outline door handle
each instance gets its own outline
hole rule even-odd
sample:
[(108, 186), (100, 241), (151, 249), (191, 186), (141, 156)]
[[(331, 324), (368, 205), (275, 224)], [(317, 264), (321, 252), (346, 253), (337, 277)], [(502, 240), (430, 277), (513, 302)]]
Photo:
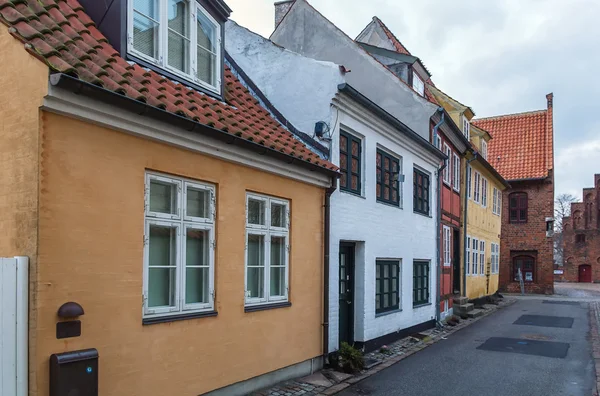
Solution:
[(347, 299), (346, 303), (349, 305), (353, 304), (352, 303), (352, 301), (348, 301)]

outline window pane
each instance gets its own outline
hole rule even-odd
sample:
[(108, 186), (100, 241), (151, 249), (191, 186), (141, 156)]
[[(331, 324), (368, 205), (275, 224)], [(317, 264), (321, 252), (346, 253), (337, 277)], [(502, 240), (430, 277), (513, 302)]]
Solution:
[(210, 218), (210, 191), (204, 190), (196, 189), (192, 187), (187, 187), (187, 216), (202, 218)]
[(265, 201), (250, 198), (248, 201), (248, 223), (258, 225), (266, 225), (265, 216)]
[(188, 74), (190, 73), (189, 61), (190, 57), (189, 52), (190, 42), (185, 38), (172, 31), (169, 31), (168, 38), (168, 65), (176, 69)]
[(169, 214), (177, 214), (177, 185), (165, 182), (154, 180), (150, 181), (150, 211), (155, 212)]
[(285, 237), (271, 236), (271, 266), (284, 266), (286, 257), (285, 258), (286, 242)]
[(187, 38), (189, 38), (189, 5), (187, 0), (169, 0), (168, 17), (168, 23), (169, 29), (174, 31)]
[(286, 206), (282, 204), (272, 203), (271, 206), (271, 226), (275, 227), (286, 228)]
[(134, 0), (134, 10), (142, 14), (155, 20), (158, 20), (158, 14), (159, 10), (158, 5), (158, 0)]
[(198, 47), (197, 52), (197, 76), (200, 80), (205, 82), (211, 85), (216, 85), (215, 71), (216, 67), (216, 59), (215, 55), (211, 53), (200, 47)]
[(285, 267), (271, 267), (270, 272), (270, 296), (285, 296)]
[(197, 18), (197, 41), (198, 45), (212, 52), (216, 52), (216, 26), (198, 9)]
[(264, 266), (264, 235), (248, 235), (248, 266)]
[(216, 28), (214, 24), (199, 10), (197, 14), (197, 41), (198, 45), (197, 62), (197, 69), (198, 78), (212, 85), (216, 84), (215, 78), (216, 60), (214, 53), (217, 51), (216, 46)]
[(248, 285), (249, 297), (254, 298), (264, 298), (264, 268), (262, 267), (259, 268), (255, 267), (253, 268), (248, 268)]
[(206, 230), (200, 230), (188, 229), (186, 237), (186, 266), (209, 266), (209, 254), (210, 244), (209, 232)]
[(169, 20), (168, 23), (169, 28), (168, 39), (168, 65), (186, 73), (190, 73), (190, 56), (189, 52), (190, 48), (189, 17), (189, 5), (187, 0), (169, 0), (168, 15)]
[(185, 300), (187, 304), (202, 303), (209, 303), (209, 295), (210, 291), (209, 278), (209, 267), (204, 267), (202, 268), (186, 268), (186, 291)]
[(150, 307), (175, 306), (175, 296), (176, 268), (149, 268), (148, 305)]
[(176, 228), (172, 227), (159, 226), (155, 225), (150, 225), (149, 236), (149, 266), (176, 266), (176, 257), (177, 235)]
[(133, 29), (134, 41), (133, 45), (135, 50), (155, 59), (158, 59), (158, 47), (159, 25), (150, 19), (137, 13), (134, 13), (134, 27)]

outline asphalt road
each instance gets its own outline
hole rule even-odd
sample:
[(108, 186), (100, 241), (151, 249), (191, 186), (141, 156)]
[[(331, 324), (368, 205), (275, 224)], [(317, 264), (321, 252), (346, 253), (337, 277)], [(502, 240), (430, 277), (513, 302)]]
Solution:
[[(456, 395), (515, 396), (542, 396), (563, 395), (567, 396), (592, 395), (595, 379), (589, 331), (588, 305), (584, 302), (568, 305), (543, 303), (541, 299), (537, 300), (527, 299), (518, 302), (468, 327), (398, 363), (345, 390), (339, 395), (385, 395), (452, 396)], [(534, 326), (535, 318), (524, 318), (525, 325), (512, 324), (524, 315), (560, 316), (562, 320), (544, 318), (540, 323), (546, 326)], [(501, 352), (477, 349), (488, 341), (487, 345), (498, 347), (498, 338), (513, 338), (513, 344), (500, 345)], [(545, 357), (554, 354), (566, 353), (566, 357)], [(562, 325), (567, 327), (546, 327), (549, 324)], [(572, 327), (568, 328), (570, 320), (563, 317), (573, 318)], [(515, 353), (516, 349), (534, 355)], [(540, 341), (562, 344), (540, 344)]]

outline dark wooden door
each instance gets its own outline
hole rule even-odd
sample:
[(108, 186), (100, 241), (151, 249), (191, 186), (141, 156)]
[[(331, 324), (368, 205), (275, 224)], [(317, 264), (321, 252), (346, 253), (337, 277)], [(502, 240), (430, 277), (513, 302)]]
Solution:
[(453, 263), (452, 261), (453, 269), (453, 290), (454, 294), (460, 294), (461, 287), (461, 283), (460, 252), (460, 232), (457, 230), (453, 230)]
[(353, 316), (354, 302), (354, 277), (355, 249), (354, 244), (347, 244), (345, 243), (340, 245), (339, 262), (339, 342), (353, 343)]
[(583, 265), (579, 266), (579, 282), (591, 283), (592, 281), (592, 273), (591, 266), (589, 265)]

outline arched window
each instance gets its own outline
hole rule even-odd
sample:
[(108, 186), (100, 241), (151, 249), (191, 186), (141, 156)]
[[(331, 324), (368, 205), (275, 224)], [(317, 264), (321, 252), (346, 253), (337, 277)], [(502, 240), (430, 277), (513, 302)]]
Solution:
[(526, 193), (520, 192), (509, 194), (510, 219), (510, 223), (526, 223), (528, 215), (528, 197)]
[(522, 255), (524, 256), (517, 256), (513, 258), (513, 279), (518, 282), (519, 281), (519, 277), (518, 273), (520, 268), (524, 283), (531, 283), (535, 282), (535, 267), (536, 263), (534, 257), (530, 256)]

